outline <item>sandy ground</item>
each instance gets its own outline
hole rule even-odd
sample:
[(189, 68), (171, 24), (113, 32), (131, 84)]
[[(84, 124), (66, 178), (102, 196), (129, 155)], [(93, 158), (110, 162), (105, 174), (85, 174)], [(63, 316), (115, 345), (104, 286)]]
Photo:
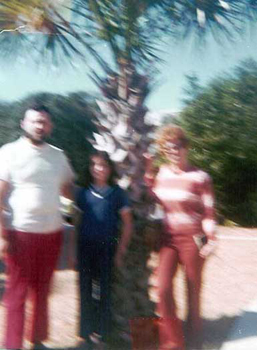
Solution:
[[(209, 258), (206, 264), (204, 272), (202, 300), (202, 314), (204, 321), (204, 335), (205, 341), (204, 348), (215, 350), (220, 348), (236, 318), (240, 315), (242, 309), (253, 300), (257, 298), (257, 280), (255, 270), (257, 266), (257, 229), (229, 228), (219, 227), (219, 243), (215, 254)], [(65, 238), (64, 250), (60, 264), (60, 269), (56, 272), (53, 280), (51, 297), (50, 298), (50, 334), (49, 341), (45, 344), (52, 349), (75, 349), (77, 341), (76, 336), (78, 324), (78, 305), (77, 282), (77, 273), (66, 268), (64, 263), (67, 244), (67, 234)], [(185, 316), (184, 284), (183, 275), (180, 270), (176, 280), (176, 297), (180, 317), (183, 319)], [(4, 309), (2, 303), (0, 303), (0, 349), (2, 349), (1, 343), (4, 331)], [(2, 296), (4, 288), (5, 276), (3, 266), (0, 266), (0, 297)], [(114, 348), (122, 350), (119, 346)]]

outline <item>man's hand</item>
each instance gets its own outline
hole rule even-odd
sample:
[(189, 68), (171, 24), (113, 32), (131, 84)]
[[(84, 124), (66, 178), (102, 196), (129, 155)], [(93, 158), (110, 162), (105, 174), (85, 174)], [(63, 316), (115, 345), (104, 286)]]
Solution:
[(73, 190), (74, 188), (73, 183), (69, 182), (62, 184), (61, 193), (61, 195), (65, 198), (70, 199), (68, 200), (73, 201)]
[(75, 270), (77, 270), (78, 262), (76, 257), (72, 256), (69, 255), (68, 258), (68, 262), (67, 260), (68, 265), (68, 269), (73, 270), (77, 271)]
[(6, 238), (0, 237), (0, 260), (4, 261), (6, 258), (8, 251), (9, 253), (10, 244), (8, 240)]

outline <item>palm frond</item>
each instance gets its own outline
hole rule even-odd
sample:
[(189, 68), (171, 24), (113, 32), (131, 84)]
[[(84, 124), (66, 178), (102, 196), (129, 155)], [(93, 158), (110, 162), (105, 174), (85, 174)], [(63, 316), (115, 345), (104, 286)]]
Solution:
[(59, 13), (57, 8), (48, 1), (37, 0), (33, 0), (15, 1), (17, 0), (6, 1), (0, 0), (0, 30), (8, 32), (4, 37), (0, 35), (1, 51), (1, 56), (6, 56), (7, 52), (14, 57), (23, 46), (27, 45), (27, 52), (30, 56), (30, 49), (38, 53), (42, 58), (51, 57), (57, 62), (59, 57), (59, 63), (64, 61), (65, 56), (69, 61), (71, 57), (75, 55), (82, 58), (83, 54), (74, 42), (80, 42), (84, 39), (80, 38), (77, 33), (66, 19)]
[[(218, 40), (223, 36), (231, 38), (232, 34), (240, 31), (246, 19), (254, 19), (257, 12), (257, 0), (72, 0), (72, 6), (63, 5), (64, 9), (72, 11), (73, 16), (71, 22), (64, 18), (55, 3), (48, 0), (0, 0), (0, 33), (5, 30), (0, 37), (2, 56), (7, 52), (14, 52), (14, 56), (21, 47), (25, 46), (38, 52), (44, 50), (44, 56), (49, 50), (49, 56), (56, 54), (61, 60), (70, 59), (72, 55), (82, 58), (86, 52), (92, 55), (105, 70), (107, 65), (100, 60), (101, 53), (94, 47), (96, 43), (106, 42), (109, 47), (113, 60), (117, 65), (121, 57), (136, 63), (145, 68), (152, 61), (157, 61), (160, 54), (160, 45), (164, 36), (185, 37), (192, 35), (203, 38), (208, 34), (213, 35)], [(42, 41), (39, 33), (47, 36)], [(7, 33), (9, 40), (5, 40)]]
[(181, 13), (179, 25), (182, 29), (184, 37), (185, 37), (193, 33), (199, 36), (203, 36), (209, 33), (215, 33), (215, 29), (218, 34), (230, 35), (236, 29), (240, 23), (241, 19), (242, 3), (240, 0), (229, 0), (225, 1), (221, 0), (204, 0), (192, 1), (182, 0), (177, 2)]
[(246, 1), (245, 12), (244, 14), (252, 21), (255, 21), (257, 18), (257, 0), (244, 0)]

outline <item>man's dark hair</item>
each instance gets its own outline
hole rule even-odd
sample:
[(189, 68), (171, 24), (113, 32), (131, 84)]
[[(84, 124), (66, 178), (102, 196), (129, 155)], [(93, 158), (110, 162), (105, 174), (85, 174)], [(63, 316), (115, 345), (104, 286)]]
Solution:
[(34, 102), (29, 104), (24, 108), (24, 112), (21, 119), (24, 119), (25, 115), (28, 110), (34, 110), (38, 112), (43, 112), (49, 115), (50, 119), (51, 117), (51, 113), (48, 107), (47, 108), (44, 104), (40, 103)]
[(36, 105), (32, 105), (31, 108), (28, 108), (39, 112), (44, 112), (50, 115), (51, 115), (50, 110), (43, 104), (34, 104)]

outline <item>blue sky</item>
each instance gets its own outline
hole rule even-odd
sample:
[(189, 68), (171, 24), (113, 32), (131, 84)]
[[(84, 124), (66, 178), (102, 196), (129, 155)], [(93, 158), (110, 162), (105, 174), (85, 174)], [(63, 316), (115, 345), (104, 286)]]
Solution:
[[(160, 83), (159, 87), (151, 94), (147, 101), (147, 106), (154, 111), (162, 110), (175, 111), (182, 109), (183, 88), (186, 82), (185, 75), (194, 73), (199, 76), (200, 80), (204, 83), (216, 76), (228, 73), (237, 64), (242, 60), (250, 57), (257, 60), (257, 26), (255, 26), (243, 36), (237, 38), (236, 42), (231, 42), (225, 41), (221, 44), (217, 44), (213, 39), (208, 40), (204, 46), (198, 47), (188, 41), (168, 45), (166, 51), (162, 56), (165, 61), (161, 66), (159, 79)], [(0, 76), (0, 83), (2, 87), (0, 91), (0, 99), (9, 101), (19, 99), (31, 93), (44, 91), (58, 93), (66, 93), (81, 90), (88, 91), (97, 91), (94, 85), (87, 76), (87, 67), (83, 64), (78, 64), (77, 69), (59, 68), (50, 70), (45, 66), (35, 67), (30, 61), (18, 60), (17, 63), (1, 63)]]
[(213, 78), (219, 76), (223, 76), (228, 73), (241, 61), (250, 58), (257, 60), (257, 25), (240, 37), (233, 42), (224, 41), (220, 45), (212, 39), (208, 40), (204, 46), (197, 46), (188, 42), (184, 42), (176, 46), (170, 46), (165, 56), (166, 63), (163, 66), (163, 70), (161, 76), (163, 83), (149, 101), (149, 107), (153, 109), (159, 108), (177, 110), (182, 108), (183, 89), (186, 85), (186, 75), (195, 73), (199, 77), (201, 82), (205, 84)]

